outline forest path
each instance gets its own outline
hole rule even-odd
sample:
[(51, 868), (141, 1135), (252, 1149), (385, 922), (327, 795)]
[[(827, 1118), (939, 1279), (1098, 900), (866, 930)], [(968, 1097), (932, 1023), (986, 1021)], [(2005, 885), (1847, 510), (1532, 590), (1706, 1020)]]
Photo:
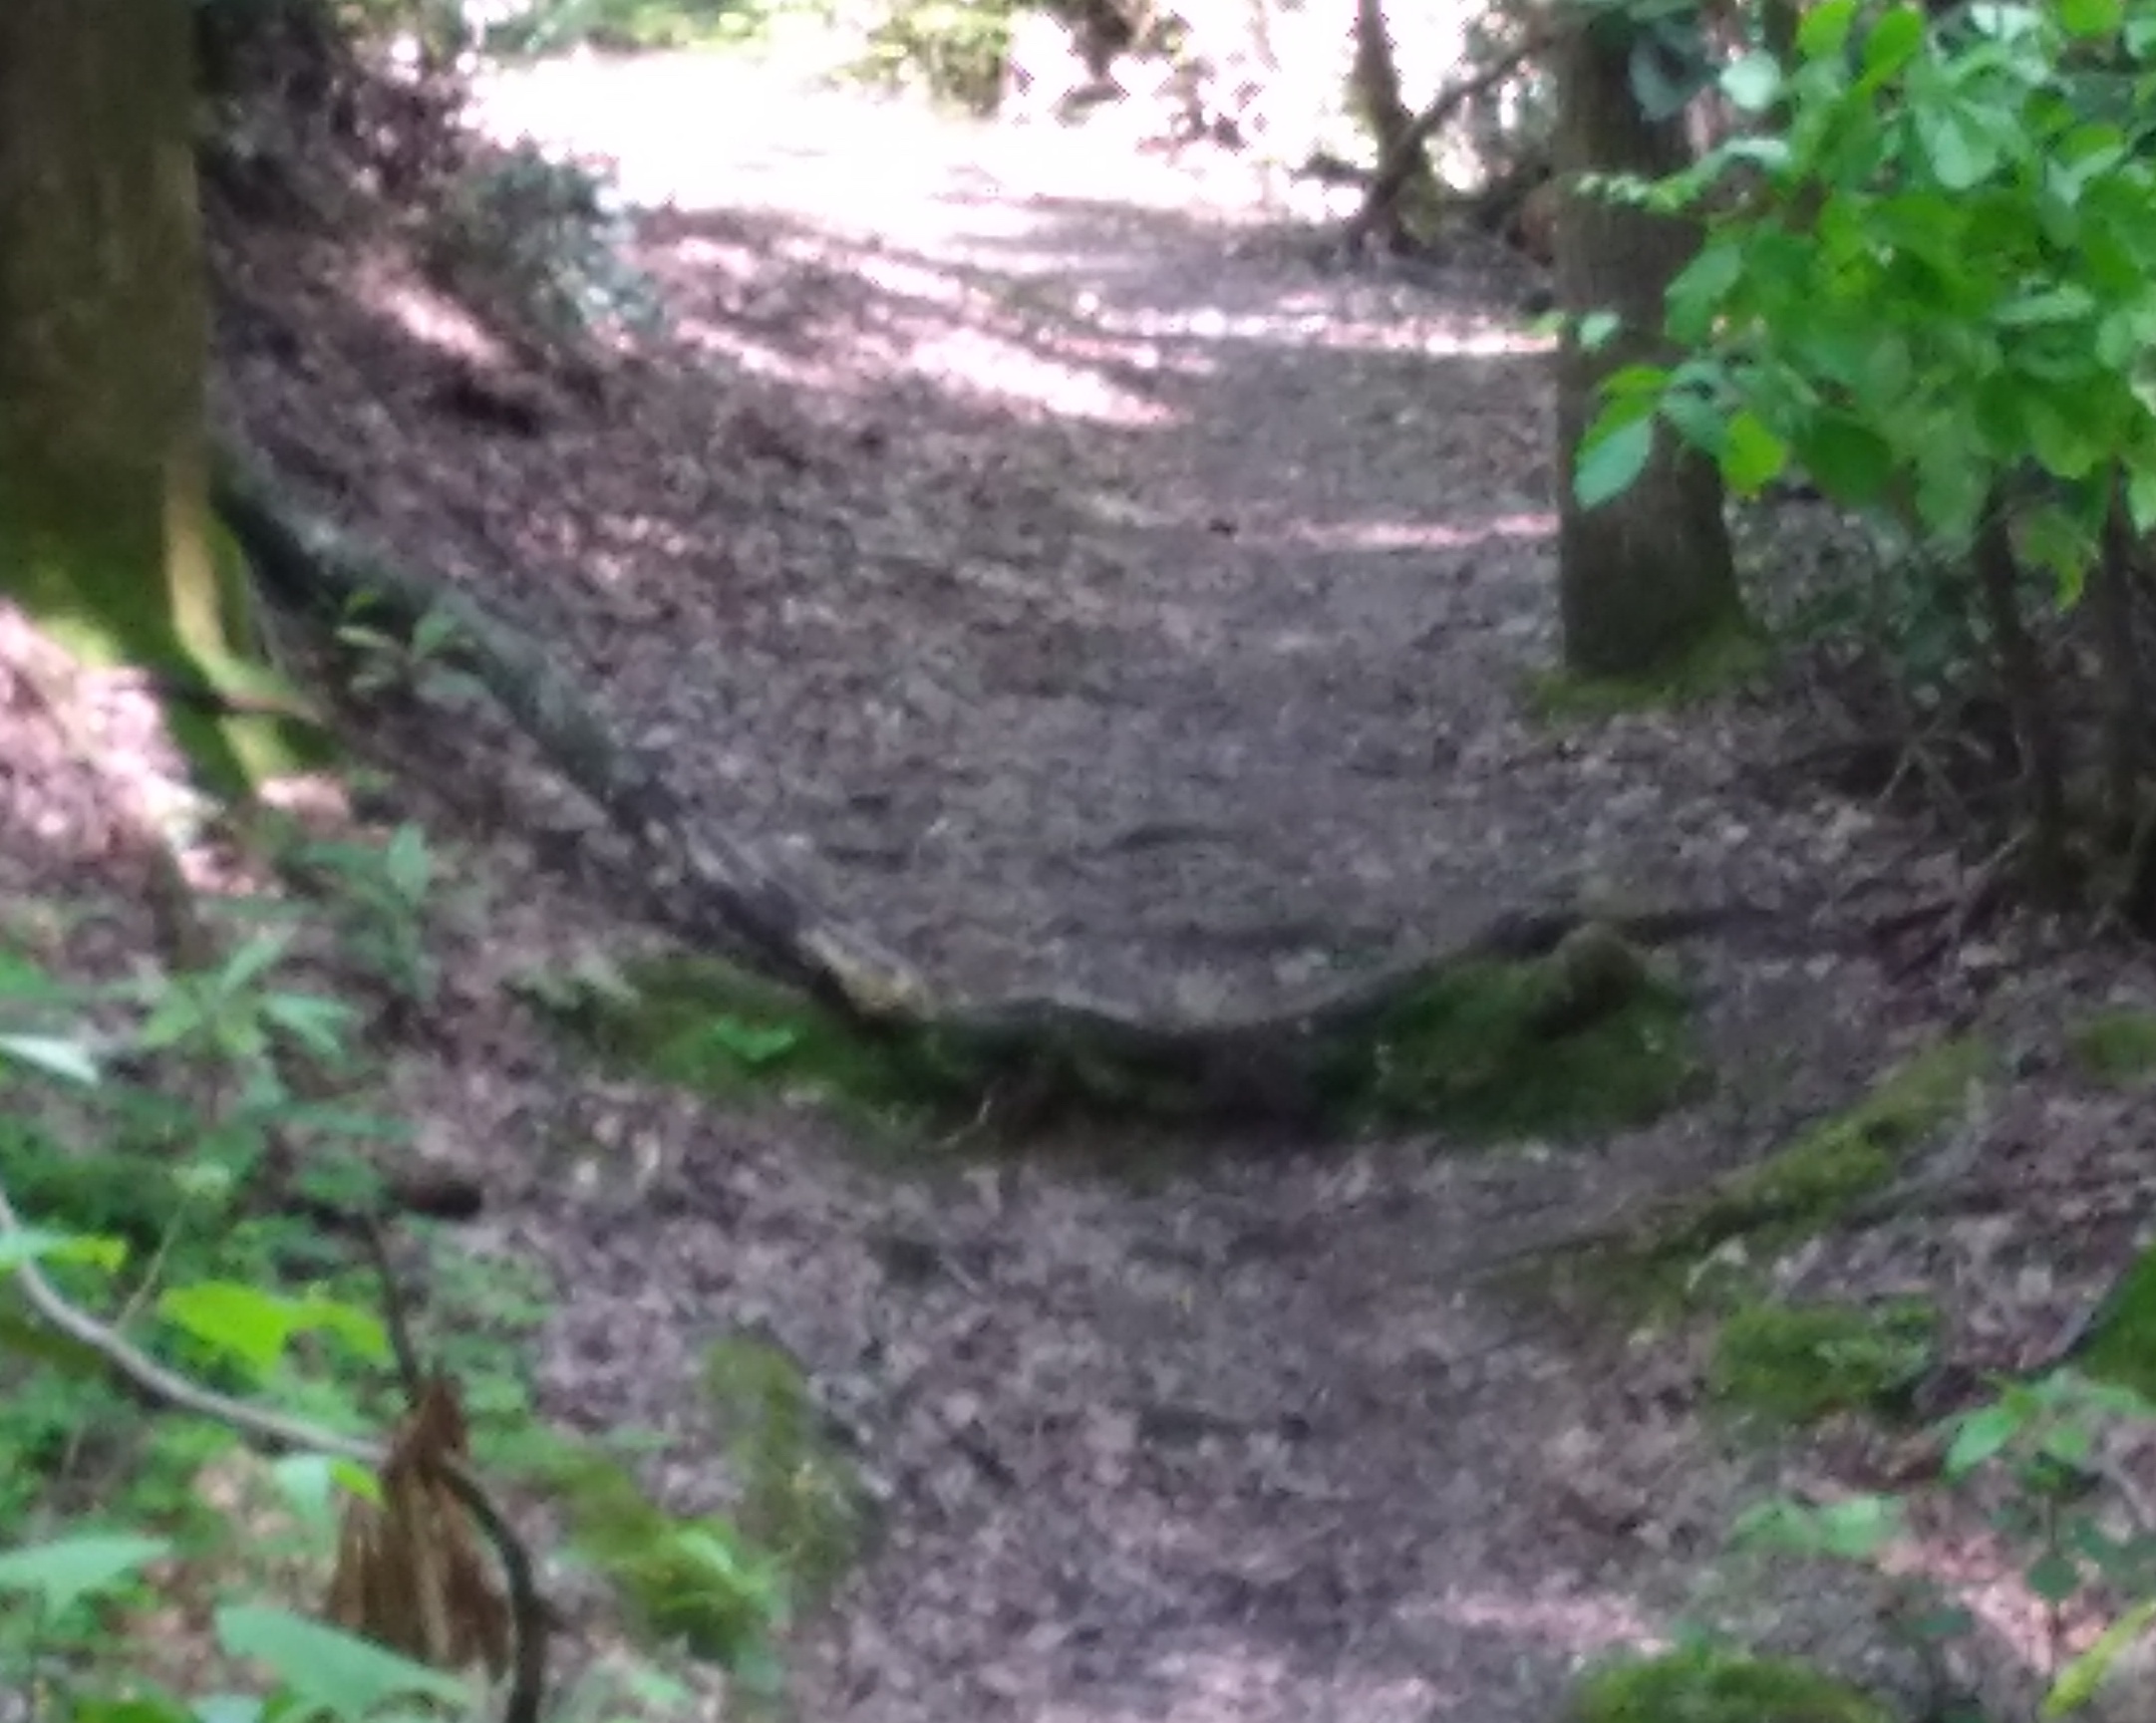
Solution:
[[(624, 356), (587, 407), (553, 399), (540, 435), (445, 406), (440, 313), (337, 267), (310, 297), (302, 366), (241, 294), (219, 337), (225, 379), (274, 455), (366, 502), (369, 528), (543, 635), (702, 813), (774, 848), (781, 868), (940, 977), (983, 993), (1053, 985), (1152, 1005), (1256, 1006), (1329, 971), (1438, 945), (1587, 877), (1675, 901), (1804, 902), (1880, 830), (1757, 787), (1771, 719), (1735, 710), (1552, 730), (1521, 714), (1520, 680), (1550, 656), (1554, 619), (1544, 358), (1519, 324), (1512, 265), (1472, 256), (1417, 284), (1324, 275), (1232, 183), (1052, 132), (1018, 135), (807, 89), (722, 59), (547, 66), (488, 92), (491, 120), (611, 156), (641, 205), (631, 255), (663, 289), (674, 341)], [(504, 1076), (497, 1047), (425, 1080), (472, 1141), (597, 1144), (580, 1181), (535, 1156), (498, 1226), (573, 1291), (549, 1340), (548, 1403), (580, 1425), (665, 1430), (681, 1501), (715, 1499), (693, 1360), (714, 1335), (759, 1322), (832, 1387), (889, 1496), (882, 1537), (801, 1670), (800, 1713), (824, 1723), (1543, 1721), (1582, 1657), (1662, 1630), (1740, 1496), (1737, 1466), (1696, 1432), (1690, 1364), (1584, 1343), (1492, 1295), (1477, 1265), (1756, 1150), (1872, 1068), (1890, 1003), (1853, 960), (1759, 961), (1708, 946), (1687, 956), (1727, 1080), (1717, 1101), (1606, 1144), (1469, 1159), (1413, 1142), (1319, 1154), (1248, 1145), (1133, 1186), (1055, 1159), (898, 1179), (854, 1167), (803, 1116), (704, 1109), (531, 1058)]]

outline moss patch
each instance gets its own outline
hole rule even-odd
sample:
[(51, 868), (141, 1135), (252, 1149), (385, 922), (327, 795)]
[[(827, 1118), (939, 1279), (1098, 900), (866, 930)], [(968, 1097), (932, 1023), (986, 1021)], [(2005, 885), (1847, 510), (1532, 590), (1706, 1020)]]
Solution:
[(2156, 1011), (2120, 1007), (2093, 1014), (2068, 1028), (2066, 1039), (2069, 1052), (2083, 1074), (2096, 1083), (2115, 1088), (2140, 1089), (2156, 1080)]
[(1759, 628), (1739, 621), (1713, 635), (1654, 676), (1640, 679), (1589, 678), (1561, 669), (1530, 673), (1521, 692), (1524, 707), (1530, 718), (1549, 724), (1599, 720), (1632, 713), (1682, 710), (1738, 690), (1760, 677), (1773, 665), (1773, 643)]
[(1799, 1662), (1735, 1656), (1699, 1648), (1611, 1665), (1584, 1678), (1575, 1692), (1569, 1712), (1572, 1723), (1890, 1723), (1890, 1710), (1858, 1689)]
[(1651, 971), (1635, 950), (1606, 928), (1590, 924), (1542, 960), (1521, 963), (1465, 962), (1446, 968), (1380, 1019), (1369, 1033), (1319, 1058), (1318, 1079), (1336, 1121), (1346, 1129), (1434, 1124), (1469, 1138), (1575, 1137), (1637, 1126), (1666, 1111), (1702, 1081), (1683, 993)]
[(1903, 1299), (1870, 1308), (1849, 1304), (1753, 1304), (1729, 1314), (1719, 1326), (1708, 1371), (1708, 1389), (1725, 1407), (1782, 1425), (1801, 1426), (1842, 1410), (1897, 1416), (1933, 1359), (1939, 1314), (1924, 1300)]
[(704, 1387), (721, 1417), (730, 1463), (742, 1482), (741, 1529), (784, 1568), (798, 1601), (812, 1604), (825, 1598), (854, 1564), (866, 1532), (868, 1499), (853, 1468), (823, 1435), (809, 1384), (796, 1362), (781, 1346), (753, 1336), (734, 1336), (716, 1343), (706, 1353)]
[(1589, 1279), (1623, 1308), (1652, 1311), (1680, 1308), (1698, 1299), (1696, 1269), (1725, 1245), (1743, 1238), (1766, 1258), (1827, 1230), (1857, 1202), (1888, 1185), (1912, 1156), (1958, 1115), (1973, 1084), (1994, 1064), (1990, 1043), (1974, 1036), (1953, 1038), (1917, 1054), (1886, 1075), (1851, 1109), (1818, 1122), (1766, 1159), (1718, 1178), (1697, 1196), (1668, 1205), (1622, 1240), (1597, 1246), (1558, 1265), (1563, 1279)]
[(873, 1037), (801, 995), (719, 960), (684, 955), (640, 963), (618, 973), (594, 965), (570, 974), (525, 979), (522, 990), (610, 1063), (723, 1099), (772, 1093), (828, 1105), (868, 1123), (925, 1126), (964, 1105), (967, 1072), (920, 1037), (900, 1034)]

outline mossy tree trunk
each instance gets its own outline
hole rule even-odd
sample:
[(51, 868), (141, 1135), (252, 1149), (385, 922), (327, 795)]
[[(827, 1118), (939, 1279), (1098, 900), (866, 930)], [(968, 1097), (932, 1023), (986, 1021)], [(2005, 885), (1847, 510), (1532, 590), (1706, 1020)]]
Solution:
[(1576, 7), (1555, 48), (1559, 107), (1555, 157), (1563, 186), (1556, 231), (1556, 281), (1560, 306), (1569, 315), (1614, 311), (1624, 326), (1619, 336), (1592, 353), (1568, 336), (1560, 351), (1557, 376), (1560, 466), (1560, 586), (1566, 668), (1589, 677), (1643, 679), (1666, 672), (1742, 622), (1717, 470), (1661, 427), (1648, 467), (1626, 493), (1589, 511), (1576, 500), (1572, 480), (1581, 439), (1596, 416), (1600, 381), (1622, 366), (1661, 358), (1665, 291), (1696, 249), (1693, 226), (1576, 190), (1577, 176), (1593, 172), (1669, 173), (1687, 163), (1688, 149), (1682, 118), (1652, 123), (1642, 113), (1630, 89), (1630, 34), (1619, 14)]
[[(210, 690), (228, 689), (238, 675), (243, 585), (207, 500), (204, 408), (206, 297), (192, 140), (191, 9), (186, 0), (0, 0), (0, 589), (88, 661), (137, 664)], [(237, 769), (227, 735), (198, 731), (187, 738), (227, 754), (201, 763)]]

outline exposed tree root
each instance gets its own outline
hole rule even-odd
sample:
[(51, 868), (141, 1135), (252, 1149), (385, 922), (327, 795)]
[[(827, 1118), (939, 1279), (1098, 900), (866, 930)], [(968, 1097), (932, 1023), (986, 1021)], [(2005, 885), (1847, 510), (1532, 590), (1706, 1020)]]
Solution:
[(452, 589), (398, 566), (284, 496), (258, 460), (230, 448), (220, 455), (213, 500), (267, 588), (289, 607), (333, 620), (364, 604), (371, 626), (407, 637), (431, 614), (454, 624), (460, 664), (488, 690), (551, 763), (635, 840), (680, 932), (828, 1008), (867, 1037), (918, 1046), (944, 1082), (970, 1088), (984, 1112), (1152, 1111), (1189, 1123), (1316, 1121), (1327, 1083), (1339, 1083), (1343, 1050), (1383, 1042), (1388, 1021), (1466, 964), (1539, 965), (1523, 1032), (1555, 1041), (1623, 1008), (1648, 982), (1634, 945), (1664, 943), (1766, 915), (1745, 904), (1609, 914), (1561, 904), (1502, 914), (1453, 950), (1399, 965), (1262, 1015), (1235, 1020), (1158, 1020), (1095, 1002), (1049, 996), (983, 1002), (949, 996), (873, 939), (840, 924), (767, 869), (742, 841), (700, 826), (653, 766), (619, 743), (531, 640)]

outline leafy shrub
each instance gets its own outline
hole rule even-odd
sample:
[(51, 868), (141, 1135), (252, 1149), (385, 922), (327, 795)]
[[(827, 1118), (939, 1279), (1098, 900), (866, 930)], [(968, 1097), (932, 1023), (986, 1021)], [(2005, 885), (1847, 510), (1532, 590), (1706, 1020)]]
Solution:
[(937, 99), (981, 115), (995, 111), (1001, 91), (1014, 9), (1012, 0), (889, 0), (867, 31), (865, 51), (851, 69), (857, 78), (894, 87), (920, 89)]
[(656, 326), (662, 315), (657, 289), (622, 254), (631, 227), (628, 209), (608, 175), (584, 164), (553, 158), (528, 141), (458, 177), (433, 220), (428, 242), (431, 265), (449, 280), (506, 292), (558, 338), (569, 339), (612, 327), (646, 329)]

